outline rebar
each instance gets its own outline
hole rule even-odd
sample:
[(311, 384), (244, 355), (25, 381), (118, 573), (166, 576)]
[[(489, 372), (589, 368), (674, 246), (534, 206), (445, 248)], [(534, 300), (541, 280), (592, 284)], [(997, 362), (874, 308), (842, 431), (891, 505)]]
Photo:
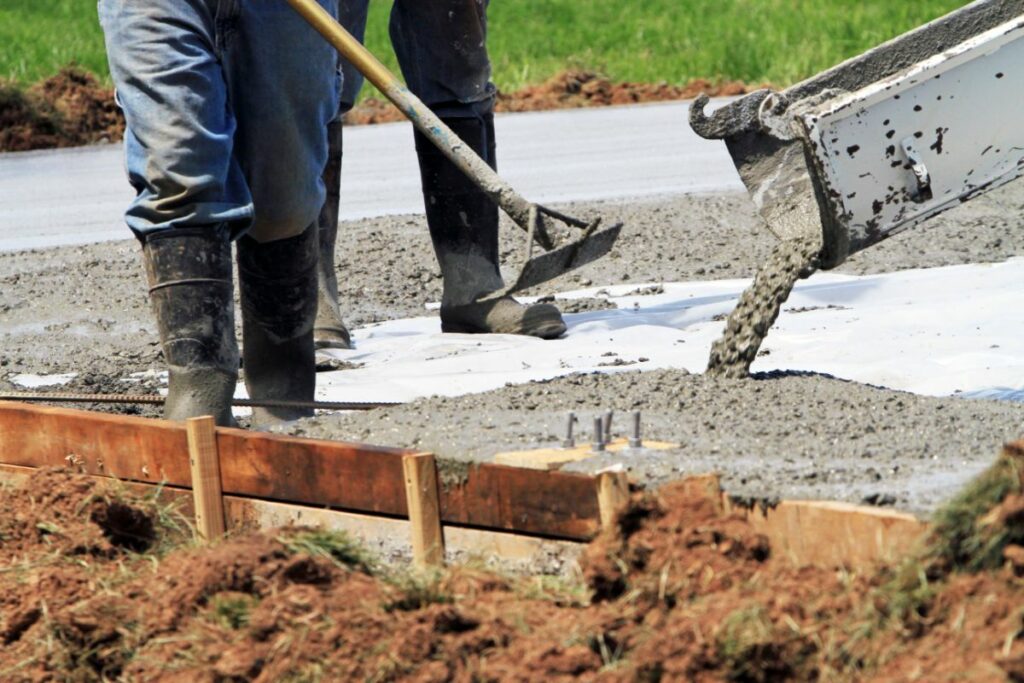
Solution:
[(574, 412), (569, 412), (568, 414), (566, 438), (562, 443), (563, 448), (570, 449), (575, 448), (574, 425), (577, 420), (576, 416)]
[[(59, 392), (8, 392), (0, 394), (0, 400), (32, 402), (119, 404), (164, 405), (166, 397), (154, 394), (86, 394)], [(267, 400), (245, 399), (236, 398), (232, 400), (232, 407), (251, 407), (329, 410), (366, 410), (401, 405), (401, 402), (346, 402)]]
[(634, 449), (638, 449), (642, 448), (641, 431), (641, 411), (638, 410), (633, 412), (632, 417), (632, 434), (628, 442), (629, 448)]
[(606, 451), (606, 443), (604, 440), (604, 422), (601, 416), (594, 418), (594, 436), (593, 451), (598, 453)]

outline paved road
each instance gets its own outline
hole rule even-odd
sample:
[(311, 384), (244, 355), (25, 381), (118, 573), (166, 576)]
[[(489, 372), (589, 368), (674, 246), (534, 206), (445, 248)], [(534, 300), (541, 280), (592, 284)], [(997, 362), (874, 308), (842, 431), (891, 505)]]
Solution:
[[(577, 200), (611, 199), (743, 189), (722, 144), (699, 139), (687, 126), (688, 102), (637, 106), (502, 115), (498, 117), (499, 168), (508, 181), (530, 200), (550, 203)], [(128, 234), (120, 219), (131, 194), (124, 177), (122, 152), (119, 144), (78, 149), (0, 155), (0, 251), (78, 244), (125, 238)], [(423, 210), (410, 125), (402, 123), (350, 128), (346, 132), (342, 212), (343, 219), (418, 212)]]

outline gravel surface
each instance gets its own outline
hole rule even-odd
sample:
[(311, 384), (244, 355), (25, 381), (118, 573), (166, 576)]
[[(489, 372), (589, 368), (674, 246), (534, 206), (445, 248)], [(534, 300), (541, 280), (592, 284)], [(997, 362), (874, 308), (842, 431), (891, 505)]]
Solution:
[[(428, 446), (453, 457), (482, 456), (561, 438), (565, 410), (646, 408), (646, 423), (654, 436), (681, 442), (684, 447), (669, 458), (644, 463), (637, 473), (656, 482), (677, 472), (718, 469), (726, 473), (730, 492), (754, 496), (825, 496), (857, 501), (868, 499), (924, 511), (978, 466), (994, 457), (1000, 444), (1024, 431), (1024, 405), (926, 398), (815, 376), (722, 381), (662, 372), (602, 378), (575, 377), (459, 399), (431, 399), (381, 413), (324, 417), (298, 428), (316, 435), (363, 439), (383, 444)], [(162, 368), (154, 323), (151, 319), (137, 245), (126, 242), (0, 254), (0, 388), (8, 388), (11, 374), (81, 372), (67, 390), (99, 392), (137, 391), (140, 385), (123, 379), (130, 373)], [(745, 194), (731, 193), (617, 203), (564, 205), (566, 212), (624, 221), (627, 227), (614, 254), (531, 293), (541, 295), (592, 285), (749, 277), (767, 257), (776, 242), (762, 226)], [(441, 283), (422, 216), (401, 216), (345, 224), (339, 232), (338, 267), (342, 300), (351, 326), (415, 315), (434, 315), (424, 305), (439, 300)], [(854, 256), (840, 271), (859, 274), (975, 262), (995, 262), (1024, 254), (1024, 184), (1017, 182)], [(511, 255), (519, 244), (506, 229), (502, 251)]]

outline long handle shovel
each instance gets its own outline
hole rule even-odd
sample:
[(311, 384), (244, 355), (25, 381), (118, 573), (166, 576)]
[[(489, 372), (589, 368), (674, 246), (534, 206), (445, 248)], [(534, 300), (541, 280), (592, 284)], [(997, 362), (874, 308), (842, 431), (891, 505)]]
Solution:
[[(287, 0), (294, 9), (372, 83), (426, 136), (527, 234), (526, 258), (516, 280), (502, 291), (487, 295), (487, 299), (495, 298), (551, 280), (571, 270), (600, 258), (610, 251), (623, 226), (619, 224), (600, 230), (601, 218), (589, 222), (571, 217), (524, 199), (413, 94), (372, 54), (314, 0)], [(567, 242), (560, 235), (565, 232), (557, 223), (583, 231), (577, 240)], [(534, 242), (547, 252), (535, 258), (532, 251)]]

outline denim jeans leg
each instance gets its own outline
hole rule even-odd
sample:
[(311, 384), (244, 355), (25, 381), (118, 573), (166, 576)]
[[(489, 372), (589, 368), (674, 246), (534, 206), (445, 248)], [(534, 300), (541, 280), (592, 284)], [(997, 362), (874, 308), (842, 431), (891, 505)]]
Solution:
[(137, 193), (126, 214), (126, 223), (141, 240), (152, 232), (187, 227), (226, 225), (236, 236), (248, 228), (253, 216), (252, 200), (239, 166), (232, 155), (236, 123), (228, 105), (225, 81), (216, 53), (213, 11), (208, 0), (149, 0), (142, 2), (99, 0), (99, 15), (104, 31), (110, 70), (128, 123), (125, 141), (127, 173)]
[[(360, 42), (364, 40), (368, 14), (369, 0), (339, 0), (339, 23)], [(339, 58), (342, 77), (341, 105), (339, 114), (342, 116), (352, 109), (364, 82), (364, 76), (344, 58)]]
[(390, 36), (408, 88), (443, 118), (475, 118), (492, 112), (496, 91), (491, 81), (491, 67), (486, 45), (488, 0), (395, 0), (391, 15)]
[[(252, 193), (256, 216), (248, 236), (262, 243), (295, 237), (316, 221), (325, 200), (325, 187), (321, 176), (328, 158), (327, 127), (337, 114), (340, 87), (336, 51), (283, 0), (231, 0), (238, 13), (223, 19), (218, 29), (229, 99), (237, 121), (234, 151)], [(337, 0), (320, 0), (321, 5), (335, 13)]]

